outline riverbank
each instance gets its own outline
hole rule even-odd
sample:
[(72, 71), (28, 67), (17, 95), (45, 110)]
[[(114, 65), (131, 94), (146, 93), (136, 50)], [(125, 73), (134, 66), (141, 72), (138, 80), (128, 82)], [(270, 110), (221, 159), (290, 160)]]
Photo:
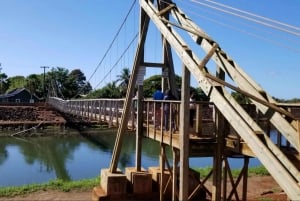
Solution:
[[(42, 201), (56, 200), (63, 201), (67, 201), (71, 200), (76, 201), (80, 201), (91, 200), (92, 196), (92, 187), (78, 188), (70, 188), (67, 192), (62, 189), (45, 188), (32, 192), (28, 192), (24, 194), (20, 195), (12, 196), (1, 196), (0, 201), (27, 201), (31, 200)], [(287, 200), (287, 196), (281, 189), (271, 176), (251, 176), (248, 180), (247, 200), (254, 201), (260, 201), (264, 200), (277, 201)], [(96, 184), (98, 185), (98, 181)]]
[(83, 132), (92, 132), (96, 130), (103, 129), (108, 127), (107, 123), (101, 122), (94, 122), (84, 118), (77, 118), (72, 115), (64, 114), (57, 111), (52, 107), (45, 103), (34, 103), (32, 104), (18, 104), (0, 105), (0, 136), (28, 136), (43, 135), (61, 133), (65, 135), (74, 134), (74, 133), (78, 134), (78, 131)]
[(44, 103), (37, 103), (33, 104), (29, 104), (25, 105), (20, 104), (12, 105), (13, 104), (7, 105), (0, 105), (0, 130), (6, 132), (15, 132), (17, 131), (22, 132), (26, 132), (35, 129), (44, 129), (49, 126), (64, 127), (66, 123), (66, 121), (62, 115), (55, 110), (50, 106)]
[[(54, 180), (44, 184), (35, 184), (27, 185), (16, 187), (8, 187), (0, 188), (0, 201), (8, 200), (13, 201), (24, 200), (37, 200), (41, 201), (52, 200), (91, 200), (92, 192), (93, 187), (100, 185), (100, 178), (98, 177), (96, 178), (86, 179), (75, 181), (70, 181)], [(269, 200), (276, 201), (287, 200), (287, 197), (280, 187), (275, 181), (267, 172), (264, 167), (255, 167), (249, 169), (248, 185), (247, 196), (248, 200)], [(209, 168), (196, 169), (204, 176), (209, 172)], [(208, 189), (211, 189), (212, 183), (210, 179), (205, 185)], [(237, 177), (239, 171), (235, 170), (233, 173), (234, 178), (238, 178)], [(242, 189), (240, 185), (238, 188), (238, 192), (242, 192)], [(228, 193), (231, 187), (231, 186), (228, 182)]]

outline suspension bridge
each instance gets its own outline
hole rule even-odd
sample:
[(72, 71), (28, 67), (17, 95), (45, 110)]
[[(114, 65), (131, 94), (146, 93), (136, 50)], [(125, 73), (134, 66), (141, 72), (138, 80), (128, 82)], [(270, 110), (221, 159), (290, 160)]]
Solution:
[[(206, 199), (215, 200), (247, 200), (247, 172), (249, 157), (257, 157), (291, 200), (300, 200), (300, 176), (299, 172), (300, 130), (300, 124), (297, 117), (297, 109), (289, 105), (279, 104), (246, 73), (221, 47), (221, 45), (207, 34), (195, 23), (171, 0), (157, 1), (139, 0), (140, 16), (139, 39), (125, 100), (111, 100), (107, 102), (99, 100), (70, 100), (66, 101), (53, 97), (49, 98), (49, 103), (62, 111), (76, 115), (86, 116), (92, 120), (107, 121), (118, 126), (118, 130), (110, 167), (101, 170), (101, 185), (93, 189), (93, 200), (103, 200), (107, 199), (116, 200), (152, 199), (167, 200), (193, 200), (204, 194)], [(178, 91), (175, 86), (175, 72), (173, 60), (174, 51), (182, 63), (182, 80), (179, 101), (162, 101), (144, 100), (142, 96), (144, 75), (145, 69), (151, 67), (160, 68), (163, 76), (162, 85), (164, 89), (169, 88), (175, 96), (179, 97)], [(123, 141), (124, 134), (128, 126), (128, 121), (136, 130), (136, 166), (126, 168), (125, 173), (119, 171), (118, 163)], [(159, 141), (161, 146), (160, 163), (159, 167), (143, 170), (141, 163), (141, 155), (142, 137), (146, 137)], [(150, 21), (156, 26), (162, 39), (162, 55), (163, 61), (159, 63), (146, 61), (144, 57)], [(191, 131), (189, 124), (189, 100), (191, 75), (196, 80), (202, 90), (210, 99), (210, 103), (197, 103), (196, 127)], [(213, 158), (213, 168), (207, 178), (200, 178), (191, 171), (189, 165), (189, 158), (194, 156), (201, 157), (209, 156)], [(168, 104), (177, 111), (176, 115), (170, 111), (169, 122), (170, 128), (175, 127), (167, 131), (162, 123), (167, 119), (161, 115), (156, 117), (155, 108), (156, 103), (162, 106)], [(227, 158), (239, 156), (245, 163), (236, 182), (232, 177)], [(251, 99), (252, 104), (247, 106), (239, 104), (231, 95), (231, 91), (237, 92)], [(171, 146), (173, 153), (172, 165), (167, 159), (165, 153), (166, 146)], [(276, 143), (270, 139), (270, 128), (277, 131)], [(208, 189), (205, 182), (212, 176), (212, 188)], [(208, 66), (209, 61), (215, 64), (215, 74)], [(133, 111), (132, 105), (136, 94), (137, 109)], [(237, 191), (237, 185), (243, 185), (242, 193)], [(202, 55), (195, 50), (195, 46), (203, 50)], [(231, 190), (227, 190), (227, 178), (231, 184)], [(153, 185), (154, 181), (157, 185), (157, 193)], [(137, 87), (137, 94), (133, 93)], [(185, 39), (190, 36), (189, 42)]]

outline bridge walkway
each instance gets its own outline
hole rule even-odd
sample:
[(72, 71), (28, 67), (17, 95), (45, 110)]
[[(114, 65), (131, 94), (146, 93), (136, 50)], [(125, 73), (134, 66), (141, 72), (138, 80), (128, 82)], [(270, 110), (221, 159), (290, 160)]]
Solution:
[[(179, 149), (179, 141), (180, 113), (178, 112), (180, 107), (180, 101), (164, 101), (144, 100), (143, 119), (143, 135), (159, 142), (170, 146)], [(92, 99), (70, 100), (65, 100), (54, 97), (50, 97), (48, 103), (53, 106), (61, 112), (73, 115), (77, 118), (83, 118), (95, 123), (107, 123), (109, 127), (118, 127), (120, 122), (121, 117), (123, 110), (124, 99)], [(215, 125), (215, 106), (209, 102), (195, 102), (196, 106), (196, 113), (193, 119), (194, 126), (190, 128), (189, 136), (190, 144), (190, 157), (209, 156), (213, 156), (216, 142)], [(252, 118), (265, 128), (267, 134), (275, 140), (275, 144), (281, 149), (285, 150), (285, 153), (289, 154), (289, 158), (299, 159), (292, 145), (286, 141), (278, 130), (270, 127), (270, 123), (266, 117), (257, 111), (255, 104), (243, 105), (252, 115)], [(249, 147), (231, 126), (226, 136), (226, 147), (228, 155), (243, 155), (251, 157), (256, 157)], [(292, 113), (296, 117), (300, 119), (300, 105), (294, 104), (283, 104), (279, 105)], [(163, 109), (165, 104), (169, 104), (173, 108), (173, 112), (169, 114), (169, 125), (171, 129), (165, 130), (165, 118)], [(133, 130), (136, 128), (136, 112), (134, 107), (132, 107), (131, 114), (128, 123), (128, 129)], [(298, 168), (300, 163), (294, 160)], [(155, 109), (159, 104), (159, 109)]]

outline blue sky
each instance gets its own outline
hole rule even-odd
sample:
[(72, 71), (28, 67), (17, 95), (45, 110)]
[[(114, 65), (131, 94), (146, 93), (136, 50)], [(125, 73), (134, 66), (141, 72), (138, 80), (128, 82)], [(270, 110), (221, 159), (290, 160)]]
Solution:
[[(44, 73), (40, 66), (63, 67), (70, 70), (80, 68), (90, 80), (93, 87), (100, 87), (113, 80), (123, 67), (131, 68), (136, 45), (136, 40), (115, 68), (111, 68), (137, 32), (138, 28), (138, 3), (134, 8), (113, 46), (111, 51), (99, 66), (98, 65), (105, 54), (134, 0), (113, 0), (108, 2), (99, 0), (0, 0), (0, 60), (3, 72), (10, 76), (20, 75), (27, 76), (34, 73), (39, 74)], [(176, 2), (186, 13), (194, 21), (212, 37), (246, 72), (272, 96), (288, 99), (296, 97), (300, 99), (300, 37), (289, 34), (210, 9), (188, 0), (177, 0)], [(300, 27), (300, 1), (294, 0), (216, 0), (221, 3), (298, 27)], [(146, 58), (160, 57), (161, 53), (159, 47), (160, 37), (152, 26), (149, 47), (146, 51)], [(161, 72), (157, 70), (149, 70), (145, 76)], [(181, 63), (176, 63), (176, 71), (181, 72)], [(91, 76), (97, 67), (95, 75)], [(207, 3), (205, 0), (196, 1)]]

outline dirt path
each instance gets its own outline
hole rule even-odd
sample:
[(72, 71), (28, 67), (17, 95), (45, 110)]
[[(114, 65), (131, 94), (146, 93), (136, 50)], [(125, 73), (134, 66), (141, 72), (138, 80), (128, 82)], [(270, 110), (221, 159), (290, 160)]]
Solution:
[[(267, 200), (278, 201), (287, 200), (286, 195), (282, 191), (278, 184), (276, 183), (272, 177), (268, 176), (262, 176), (258, 177), (250, 177), (248, 181), (248, 187), (247, 200)], [(28, 194), (23, 196), (9, 197), (0, 197), (0, 201), (25, 201), (29, 200), (42, 201), (49, 201), (47, 200), (56, 201), (70, 201), (68, 200), (76, 201), (80, 201), (91, 200), (92, 196), (92, 188), (91, 190), (81, 191), (76, 190), (68, 192), (63, 192), (55, 190), (40, 191)]]

